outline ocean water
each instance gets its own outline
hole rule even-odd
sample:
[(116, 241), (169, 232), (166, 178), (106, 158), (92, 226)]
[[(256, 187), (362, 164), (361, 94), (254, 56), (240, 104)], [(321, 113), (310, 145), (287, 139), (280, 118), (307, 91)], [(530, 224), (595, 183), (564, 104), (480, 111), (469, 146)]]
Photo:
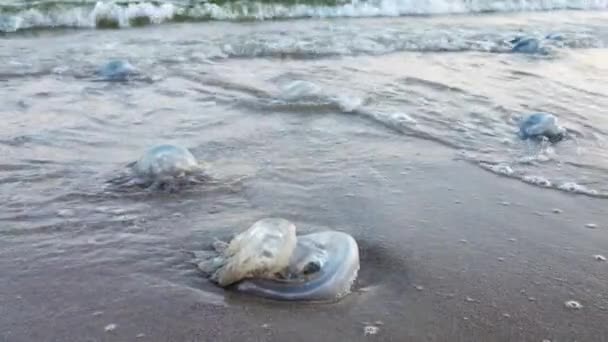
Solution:
[(23, 29), (63, 27), (92, 28), (97, 27), (121, 27), (169, 22), (220, 20), (240, 20), (285, 19), (317, 17), (325, 18), (338, 17), (393, 17), (407, 15), (425, 15), (439, 14), (538, 11), (557, 10), (605, 10), (608, 4), (605, 0), (522, 1), (506, 0), (491, 1), (435, 0), (428, 1), (404, 0), (383, 0), (361, 1), (357, 0), (277, 1), (147, 1), (118, 1), (114, 2), (94, 1), (21, 1), (3, 0), (0, 4), (3, 17), (0, 22), (2, 31), (11, 32)]
[[(474, 0), (291, 1), (287, 2), (229, 1), (205, 2), (188, 1), (124, 2), (0, 0), (0, 156), (0, 234), (5, 273), (29, 294), (40, 290), (35, 286), (59, 273), (66, 284), (74, 284), (79, 270), (91, 277), (87, 286), (95, 290), (100, 273), (131, 275), (126, 292), (146, 286), (166, 286), (180, 296), (184, 288), (202, 290), (211, 306), (222, 301), (222, 292), (204, 284), (188, 262), (187, 252), (204, 246), (213, 238), (245, 229), (258, 218), (270, 215), (287, 216), (305, 230), (333, 227), (342, 215), (355, 215), (369, 207), (364, 201), (346, 205), (339, 201), (362, 197), (398, 211), (394, 189), (382, 169), (395, 159), (406, 166), (395, 174), (406, 179), (424, 170), (425, 158), (436, 153), (426, 145), (436, 146), (446, 160), (461, 160), (484, 172), (494, 173), (496, 184), (518, 181), (531, 193), (570, 192), (575, 196), (603, 199), (608, 196), (608, 49), (608, 3), (604, 0)], [(209, 187), (197, 187), (175, 194), (113, 192), (105, 183), (152, 145), (169, 142), (181, 144), (206, 163), (219, 182)], [(553, 113), (569, 132), (569, 138), (556, 144), (523, 141), (517, 136), (518, 122), (526, 114), (539, 111)], [(129, 61), (140, 74), (127, 82), (103, 82), (95, 76), (96, 69), (114, 58)], [(7, 304), (14, 316), (4, 338), (17, 342), (28, 320), (38, 319), (34, 299), (24, 312), (15, 304)], [(510, 40), (521, 36), (539, 38), (543, 50), (530, 54), (512, 53)], [(363, 252), (362, 268), (387, 256)], [(371, 228), (351, 227), (357, 238), (376, 236)], [(397, 273), (402, 261), (396, 246), (388, 253)], [(455, 169), (454, 178), (440, 181), (458, 185), (461, 175)], [(373, 186), (390, 195), (373, 195)]]

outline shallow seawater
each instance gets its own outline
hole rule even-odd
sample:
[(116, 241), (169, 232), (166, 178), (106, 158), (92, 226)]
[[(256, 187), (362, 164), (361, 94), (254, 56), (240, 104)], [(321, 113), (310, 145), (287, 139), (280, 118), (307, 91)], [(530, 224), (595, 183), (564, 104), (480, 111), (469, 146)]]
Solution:
[[(554, 248), (567, 253), (605, 254), (606, 241), (574, 242), (563, 232), (556, 232), (556, 242), (537, 245), (525, 240), (510, 248), (521, 230), (501, 227), (507, 207), (494, 204), (510, 200), (518, 213), (552, 209), (525, 206), (549, 192), (574, 192), (589, 209), (590, 223), (571, 216), (567, 225), (600, 224), (608, 190), (608, 91), (605, 86), (608, 75), (608, 13), (599, 11), (561, 12), (420, 17), (283, 20), (279, 21), (171, 23), (115, 30), (24, 30), (0, 38), (0, 120), (0, 266), (7, 285), (0, 285), (3, 333), (8, 341), (29, 341), (46, 332), (48, 340), (85, 340), (110, 334), (107, 340), (129, 340), (141, 333), (154, 340), (254, 339), (276, 340), (289, 335), (297, 340), (325, 339), (322, 330), (336, 328), (335, 336), (363, 339), (366, 325), (377, 326), (379, 339), (467, 340), (471, 338), (549, 340), (569, 313), (563, 312), (564, 295), (596, 301), (585, 315), (571, 318), (575, 328), (556, 335), (582, 340), (607, 332), (584, 317), (605, 317), (608, 298), (597, 289), (605, 289), (606, 274), (590, 265), (571, 270)], [(354, 293), (339, 303), (319, 307), (279, 305), (221, 290), (206, 281), (191, 262), (193, 251), (208, 248), (215, 237), (225, 240), (266, 216), (282, 216), (295, 222), (301, 233), (335, 228), (352, 234), (361, 246), (361, 271)], [(215, 180), (211, 186), (195, 186), (177, 193), (112, 191), (106, 183), (154, 144), (179, 143), (208, 165)], [(521, 141), (517, 136), (517, 122), (524, 114), (539, 111), (552, 112), (570, 132), (570, 138), (556, 144)], [(127, 59), (143, 76), (126, 82), (98, 82), (94, 74), (99, 66), (114, 58)], [(558, 33), (561, 39), (545, 41), (549, 54), (516, 54), (509, 51), (508, 40), (523, 34), (541, 37)], [(554, 320), (516, 312), (532, 302), (530, 296), (556, 304), (540, 311)], [(520, 227), (566, 224), (554, 218), (513, 217)], [(507, 263), (509, 277), (487, 275), (513, 253), (521, 258)], [(456, 221), (465, 226), (456, 233), (449, 229), (457, 204), (467, 208)], [(550, 286), (556, 294), (520, 294), (526, 288), (533, 292)], [(453, 178), (437, 170), (437, 159), (453, 170)], [(511, 186), (525, 198), (502, 198)], [(475, 210), (497, 211), (496, 217), (476, 217)], [(478, 178), (479, 191), (460, 193)], [(563, 273), (573, 271), (574, 285), (568, 285)], [(151, 324), (162, 317), (171, 329)], [(469, 243), (477, 247), (461, 255), (459, 250)], [(224, 318), (232, 330), (217, 327)], [(548, 261), (531, 250), (556, 258)], [(499, 187), (484, 193), (483, 185)], [(28, 322), (35, 322), (36, 329), (28, 331)], [(316, 326), (320, 331), (303, 333)]]

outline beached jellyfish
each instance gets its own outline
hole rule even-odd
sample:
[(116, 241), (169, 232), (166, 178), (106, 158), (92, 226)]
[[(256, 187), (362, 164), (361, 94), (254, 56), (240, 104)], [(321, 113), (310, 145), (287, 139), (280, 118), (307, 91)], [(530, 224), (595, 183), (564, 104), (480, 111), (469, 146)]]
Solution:
[[(334, 231), (327, 231), (302, 235), (292, 240), (292, 230), (295, 238), (295, 225), (287, 220), (274, 218), (258, 221), (248, 230), (240, 234), (226, 247), (220, 247), (216, 255), (208, 256), (199, 264), (199, 268), (210, 275), (211, 280), (222, 286), (232, 285), (236, 291), (276, 300), (297, 301), (327, 301), (336, 300), (349, 293), (359, 270), (359, 253), (356, 241), (346, 233)], [(276, 236), (272, 240), (268, 236)]]
[(110, 81), (126, 81), (131, 77), (137, 74), (136, 68), (127, 61), (123, 60), (112, 60), (101, 67), (97, 71), (97, 76), (101, 77), (103, 80)]
[(355, 240), (349, 234), (333, 231), (323, 232), (299, 236), (294, 254), (286, 271), (273, 279), (263, 278), (256, 278), (246, 279), (235, 286), (238, 291), (272, 299), (300, 301), (321, 301), (338, 299), (349, 293), (359, 270), (359, 260), (358, 247)]
[(545, 137), (552, 142), (557, 142), (561, 140), (565, 137), (566, 129), (558, 125), (558, 120), (554, 115), (546, 113), (533, 113), (524, 118), (519, 125), (519, 136), (523, 139), (537, 139)]
[(219, 247), (222, 254), (209, 263), (200, 265), (201, 269), (210, 271), (212, 280), (221, 286), (229, 286), (243, 279), (253, 277), (272, 277), (289, 266), (290, 260), (296, 245), (296, 229), (294, 224), (286, 220), (278, 218), (268, 218), (257, 221), (249, 229), (233, 238), (228, 245)]
[(209, 176), (205, 173), (203, 165), (197, 161), (190, 151), (186, 148), (179, 146), (165, 144), (154, 147), (145, 152), (143, 156), (137, 161), (129, 164), (129, 171), (126, 175), (122, 175), (109, 182), (120, 186), (138, 186), (148, 188), (170, 190), (176, 190), (185, 185), (196, 183), (201, 183), (209, 180)]

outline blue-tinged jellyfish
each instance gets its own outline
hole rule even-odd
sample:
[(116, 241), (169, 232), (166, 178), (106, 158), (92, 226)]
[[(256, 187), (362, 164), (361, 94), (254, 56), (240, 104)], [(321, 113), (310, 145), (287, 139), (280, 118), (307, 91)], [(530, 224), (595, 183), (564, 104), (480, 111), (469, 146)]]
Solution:
[(101, 80), (110, 81), (127, 81), (134, 76), (139, 75), (137, 69), (126, 60), (111, 60), (102, 66), (97, 70), (96, 74)]
[(510, 41), (513, 45), (511, 49), (512, 52), (523, 53), (528, 54), (532, 54), (541, 52), (541, 43), (539, 39), (531, 37), (519, 37)]
[(533, 113), (522, 119), (519, 124), (519, 136), (523, 139), (541, 139), (545, 138), (554, 143), (563, 139), (566, 134), (566, 129), (558, 125), (558, 120), (554, 115), (547, 113)]
[(511, 44), (511, 52), (517, 53), (528, 54), (540, 54), (545, 55), (550, 53), (549, 46), (555, 44), (564, 40), (564, 36), (558, 33), (550, 33), (545, 36), (539, 39), (539, 38), (527, 36), (522, 36), (516, 37), (508, 42)]
[(551, 33), (550, 33), (545, 36), (545, 39), (549, 40), (560, 41), (564, 40), (564, 36), (562, 34), (555, 32)]
[(335, 231), (326, 231), (297, 236), (295, 225), (290, 221), (279, 218), (267, 218), (259, 221), (227, 243), (220, 242), (215, 244), (215, 252), (205, 254), (199, 261), (198, 266), (213, 282), (222, 287), (230, 287), (237, 291), (270, 299), (288, 301), (335, 301), (350, 293), (360, 267), (358, 246), (354, 238), (346, 233)]
[(167, 144), (163, 144), (152, 147), (141, 156), (139, 160), (128, 165), (127, 173), (109, 181), (113, 184), (124, 187), (130, 187), (134, 186), (152, 189), (157, 189), (173, 191), (192, 184), (202, 183), (211, 180), (205, 171), (204, 165), (196, 160), (190, 151), (185, 147)]

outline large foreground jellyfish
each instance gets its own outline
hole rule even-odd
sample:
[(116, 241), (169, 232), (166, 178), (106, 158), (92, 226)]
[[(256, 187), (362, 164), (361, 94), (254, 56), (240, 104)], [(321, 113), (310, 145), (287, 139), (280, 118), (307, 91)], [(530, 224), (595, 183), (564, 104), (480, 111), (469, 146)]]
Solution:
[(277, 300), (298, 301), (330, 301), (339, 299), (349, 293), (356, 278), (360, 266), (358, 246), (355, 240), (348, 234), (336, 231), (327, 231), (296, 236), (295, 225), (287, 220), (279, 218), (267, 218), (256, 222), (246, 231), (238, 235), (228, 243), (218, 242), (214, 245), (216, 252), (204, 256), (198, 266), (213, 282), (222, 287), (232, 287), (237, 291)]
[(202, 164), (200, 164), (187, 148), (179, 146), (165, 144), (163, 145), (158, 145), (146, 151), (142, 157), (137, 161), (129, 164), (127, 173), (111, 180), (110, 183), (122, 187), (130, 187), (135, 186), (145, 188), (173, 191), (190, 184), (196, 184), (205, 182), (211, 179), (206, 173)]
[(554, 115), (546, 113), (534, 113), (522, 119), (519, 125), (519, 136), (523, 139), (541, 139), (546, 138), (553, 143), (560, 141), (566, 136), (566, 129), (558, 125), (558, 120)]

